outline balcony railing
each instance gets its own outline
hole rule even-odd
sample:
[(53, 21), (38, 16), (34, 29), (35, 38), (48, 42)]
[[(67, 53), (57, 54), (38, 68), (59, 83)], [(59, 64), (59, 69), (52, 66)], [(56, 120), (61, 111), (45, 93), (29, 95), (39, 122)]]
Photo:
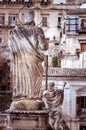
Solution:
[(11, 3), (18, 4), (18, 3), (21, 4), (31, 4), (29, 5), (34, 4), (34, 1), (36, 0), (0, 0), (0, 3), (13, 4)]
[[(64, 68), (60, 68), (54, 67), (56, 68), (52, 67), (49, 67), (48, 70), (48, 76), (52, 77), (53, 76), (58, 76), (56, 77), (60, 76), (65, 77), (65, 76), (67, 77), (71, 76), (69, 77), (86, 77), (86, 69), (74, 69)], [(46, 70), (44, 67), (44, 71), (43, 76), (45, 76), (45, 72)]]
[(16, 4), (20, 3), (18, 4), (28, 4), (33, 5), (33, 4), (38, 2), (39, 3), (41, 4), (39, 5), (47, 5), (51, 3), (51, 1), (49, 0), (0, 0), (0, 3), (12, 4), (12, 3)]

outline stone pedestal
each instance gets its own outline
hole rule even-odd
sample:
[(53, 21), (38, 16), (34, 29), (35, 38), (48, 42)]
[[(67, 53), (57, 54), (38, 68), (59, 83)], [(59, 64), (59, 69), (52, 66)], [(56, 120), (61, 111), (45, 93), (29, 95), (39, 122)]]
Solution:
[(21, 110), (17, 110), (13, 111), (9, 111), (9, 128), (7, 129), (16, 130), (47, 130), (48, 120), (48, 112), (45, 110), (28, 110), (30, 111), (23, 110), (19, 111)]

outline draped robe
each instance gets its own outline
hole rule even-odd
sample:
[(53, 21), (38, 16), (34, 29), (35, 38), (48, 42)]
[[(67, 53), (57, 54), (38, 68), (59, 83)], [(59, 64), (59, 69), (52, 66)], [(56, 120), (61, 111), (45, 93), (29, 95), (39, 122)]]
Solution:
[(11, 65), (12, 77), (13, 95), (14, 99), (23, 97), (31, 99), (31, 98), (36, 99), (34, 98), (39, 98), (39, 95), (42, 82), (42, 75), (43, 73), (42, 62), (44, 59), (44, 55), (41, 51), (41, 50), (43, 51), (47, 49), (48, 49), (48, 43), (46, 42), (44, 34), (42, 29), (38, 27), (32, 26), (19, 26), (21, 27), (16, 27), (12, 32), (9, 41), (9, 46), (11, 54)]
[(49, 124), (53, 130), (58, 130), (59, 129), (59, 125), (61, 116), (61, 106), (63, 102), (64, 94), (63, 95), (63, 90), (57, 89), (53, 89), (52, 91), (46, 90), (43, 92), (43, 100), (45, 104), (45, 106), (49, 111)]

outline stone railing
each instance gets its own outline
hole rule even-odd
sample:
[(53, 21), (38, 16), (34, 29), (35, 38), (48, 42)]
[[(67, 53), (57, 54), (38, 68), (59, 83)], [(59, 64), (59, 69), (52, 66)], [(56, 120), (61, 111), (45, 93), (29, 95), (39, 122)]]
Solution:
[[(49, 67), (48, 70), (48, 76), (51, 77), (57, 76), (57, 77), (61, 76), (62, 77), (69, 77), (67, 76), (74, 77), (86, 77), (86, 69), (76, 69), (62, 68), (57, 68)], [(46, 69), (44, 69), (43, 77), (44, 75), (45, 77), (45, 73)]]

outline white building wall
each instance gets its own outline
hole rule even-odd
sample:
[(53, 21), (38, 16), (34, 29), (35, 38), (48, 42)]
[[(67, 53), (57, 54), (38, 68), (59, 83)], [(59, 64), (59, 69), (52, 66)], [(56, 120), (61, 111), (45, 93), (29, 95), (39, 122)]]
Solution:
[(69, 38), (67, 37), (65, 41), (65, 46), (64, 44), (65, 47), (65, 51), (64, 49), (65, 53), (65, 58), (61, 60), (61, 68), (80, 68), (80, 61), (77, 55), (76, 50), (79, 49), (80, 49), (80, 42), (79, 44), (78, 39), (74, 38)]
[(72, 118), (75, 118), (76, 116), (76, 98), (77, 94), (73, 87), (71, 87), (70, 92), (70, 106), (71, 110), (70, 113)]
[[(62, 107), (63, 116), (67, 124), (71, 130), (80, 130), (80, 126), (81, 122), (79, 122), (79, 120), (80, 119), (76, 118), (76, 99), (77, 95), (78, 95), (77, 90), (79, 89), (78, 86), (79, 82), (76, 82), (72, 83), (74, 82), (70, 82), (70, 84), (69, 82), (64, 90), (64, 101)], [(83, 94), (86, 95), (86, 94), (84, 94), (84, 93), (84, 91), (81, 92), (80, 90), (81, 94), (79, 94), (79, 96), (82, 95), (83, 95)], [(80, 84), (85, 85), (83, 83)], [(80, 87), (83, 88), (83, 86)], [(76, 86), (77, 83), (77, 88)], [(75, 84), (75, 87), (74, 85)], [(83, 125), (83, 122), (82, 123)]]
[(80, 54), (79, 60), (80, 58), (80, 64), (81, 62), (80, 67), (82, 68), (86, 68), (86, 51), (82, 52)]
[[(56, 11), (46, 11), (48, 10), (41, 12), (40, 11), (38, 12), (39, 11), (35, 12), (35, 19), (36, 25), (39, 25), (40, 26), (43, 28), (46, 38), (50, 38), (48, 39), (53, 40), (54, 35), (57, 41), (58, 39), (59, 41), (60, 35), (60, 33), (58, 29), (57, 30), (58, 18), (58, 12)], [(46, 17), (45, 16), (47, 17), (47, 21), (48, 25), (47, 27), (43, 27), (42, 26), (42, 17)], [(43, 13), (42, 15), (40, 14)]]
[(76, 115), (76, 92), (72, 87), (70, 84), (67, 84), (66, 88), (64, 90), (64, 101), (62, 107), (62, 109), (63, 113), (69, 117), (70, 117), (70, 119), (75, 117)]
[(66, 46), (65, 44), (66, 48), (66, 53), (75, 54), (76, 54), (76, 49), (80, 49), (80, 44), (76, 38), (66, 38), (66, 44), (65, 42)]
[(58, 39), (59, 41), (60, 33), (58, 29), (57, 30), (58, 18), (58, 12), (57, 11), (55, 12), (52, 11), (49, 15), (48, 18), (48, 28), (47, 28), (45, 33), (46, 37), (49, 37), (51, 41), (52, 40), (53, 40), (54, 35), (57, 41)]
[[(64, 59), (66, 58), (62, 59), (61, 64), (61, 68), (80, 68), (80, 63), (79, 59), (75, 58), (76, 59), (70, 58), (72, 59)], [(72, 56), (71, 55), (71, 57), (72, 57)]]
[(64, 3), (65, 5), (66, 1), (67, 0), (53, 0), (53, 4), (59, 4)]
[(38, 25), (41, 26), (42, 18), (41, 11), (39, 10), (40, 11), (35, 11), (35, 22), (38, 27)]

